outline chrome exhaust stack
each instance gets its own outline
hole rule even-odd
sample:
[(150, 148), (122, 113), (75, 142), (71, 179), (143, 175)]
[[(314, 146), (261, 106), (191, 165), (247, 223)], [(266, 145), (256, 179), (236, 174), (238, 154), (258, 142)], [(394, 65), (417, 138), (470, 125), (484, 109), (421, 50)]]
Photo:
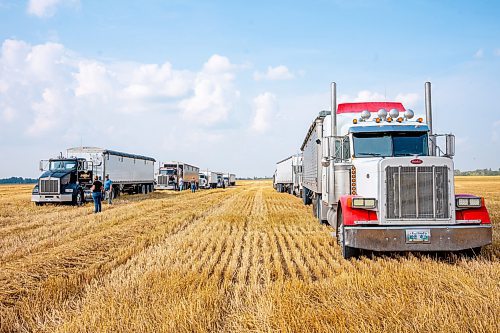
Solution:
[(436, 156), (436, 138), (433, 133), (432, 115), (432, 111), (431, 88), (431, 83), (429, 82), (425, 82), (425, 101), (426, 119), (429, 129), (429, 143), (430, 155), (432, 156)]
[(337, 113), (337, 104), (336, 83), (332, 81), (331, 86), (331, 136), (329, 154), (330, 155), (329, 176), (328, 201), (331, 206), (336, 202), (335, 189), (335, 145), (337, 133), (337, 121), (336, 117)]

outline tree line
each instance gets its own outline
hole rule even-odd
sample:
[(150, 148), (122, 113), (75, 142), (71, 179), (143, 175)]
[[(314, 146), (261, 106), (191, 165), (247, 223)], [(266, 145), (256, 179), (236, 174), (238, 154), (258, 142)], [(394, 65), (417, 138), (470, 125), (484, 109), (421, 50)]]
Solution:
[(38, 180), (36, 179), (31, 178), (15, 177), (9, 177), (11, 178), (6, 178), (0, 179), (0, 184), (30, 184), (37, 183)]
[(500, 168), (497, 170), (493, 170), (491, 168), (487, 169), (477, 169), (473, 171), (465, 171), (455, 170), (455, 175), (458, 176), (499, 176), (500, 174)]

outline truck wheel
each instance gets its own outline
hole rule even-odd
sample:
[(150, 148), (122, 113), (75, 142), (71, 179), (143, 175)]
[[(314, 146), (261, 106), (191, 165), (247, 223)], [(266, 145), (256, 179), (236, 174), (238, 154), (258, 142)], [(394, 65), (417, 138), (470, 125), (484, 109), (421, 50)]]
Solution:
[(45, 203), (39, 202), (35, 202), (35, 205), (37, 206), (41, 206)]
[(343, 217), (342, 210), (339, 210), (338, 214), (337, 233), (337, 240), (341, 250), (342, 257), (347, 260), (351, 258), (357, 258), (359, 255), (359, 249), (358, 249), (351, 247), (345, 245), (345, 238)]
[(146, 194), (146, 189), (145, 185), (141, 185), (141, 192), (139, 193), (143, 194)]
[(84, 203), (84, 196), (81, 190), (79, 190), (76, 195), (74, 199), (74, 200), (73, 204), (77, 206), (82, 206)]

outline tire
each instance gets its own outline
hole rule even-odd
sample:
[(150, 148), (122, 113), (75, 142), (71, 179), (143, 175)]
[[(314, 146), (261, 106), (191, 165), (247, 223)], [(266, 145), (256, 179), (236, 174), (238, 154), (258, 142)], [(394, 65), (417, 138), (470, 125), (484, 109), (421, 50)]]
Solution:
[(357, 258), (359, 255), (360, 250), (352, 247), (350, 247), (345, 245), (345, 235), (343, 217), (342, 210), (339, 210), (338, 214), (337, 233), (337, 241), (340, 247), (341, 251), (342, 257), (347, 260), (351, 258)]
[(74, 199), (73, 204), (77, 206), (82, 206), (84, 204), (84, 200), (85, 201), (83, 192), (80, 190), (79, 189)]
[(35, 202), (35, 206), (43, 206), (44, 203), (40, 202)]
[(145, 185), (141, 185), (140, 189), (141, 193), (140, 191), (141, 194), (146, 194), (146, 186)]

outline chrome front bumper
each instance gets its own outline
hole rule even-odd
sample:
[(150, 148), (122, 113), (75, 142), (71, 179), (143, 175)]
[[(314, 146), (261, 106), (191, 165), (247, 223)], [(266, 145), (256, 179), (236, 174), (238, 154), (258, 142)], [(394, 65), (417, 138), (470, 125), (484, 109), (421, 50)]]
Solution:
[(51, 202), (72, 202), (73, 198), (73, 194), (69, 193), (70, 194), (55, 194), (51, 195), (39, 194), (38, 195), (32, 194), (31, 201), (34, 202), (50, 203)]
[[(484, 246), (492, 243), (492, 229), (491, 224), (481, 224), (479, 225), (461, 225), (439, 226), (389, 226), (385, 227), (377, 226), (344, 226), (344, 233), (346, 246), (362, 249), (376, 251), (456, 251), (474, 248)], [(422, 243), (412, 243), (407, 241), (406, 236), (406, 230), (423, 230), (425, 229), (430, 231), (430, 237), (428, 242)]]

